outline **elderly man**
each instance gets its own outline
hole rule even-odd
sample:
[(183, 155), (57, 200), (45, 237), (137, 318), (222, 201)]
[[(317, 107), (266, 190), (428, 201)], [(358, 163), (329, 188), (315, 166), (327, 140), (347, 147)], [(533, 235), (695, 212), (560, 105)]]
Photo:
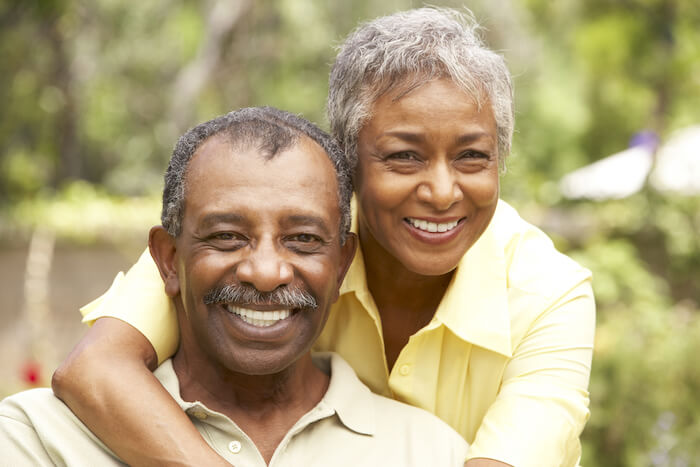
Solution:
[[(226, 460), (238, 466), (461, 465), (466, 455), (466, 442), (448, 426), (427, 412), (372, 394), (339, 356), (330, 354), (311, 355), (310, 348), (321, 331), (356, 247), (356, 237), (349, 232), (351, 190), (347, 165), (328, 136), (307, 121), (274, 108), (255, 108), (236, 111), (195, 127), (179, 139), (165, 177), (162, 225), (150, 229), (149, 246), (170, 297), (174, 298), (182, 340), (176, 355), (158, 368), (155, 375), (193, 421), (202, 436)], [(109, 465), (122, 463), (46, 388), (13, 395), (0, 404), (0, 449), (3, 465)]]

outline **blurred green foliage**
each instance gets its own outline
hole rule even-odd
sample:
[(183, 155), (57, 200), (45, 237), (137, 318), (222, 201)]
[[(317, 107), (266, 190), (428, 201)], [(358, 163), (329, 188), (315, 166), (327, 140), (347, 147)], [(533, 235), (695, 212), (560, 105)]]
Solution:
[[(555, 183), (567, 172), (625, 148), (633, 133), (651, 128), (664, 140), (675, 130), (700, 122), (700, 10), (695, 0), (499, 0), (475, 0), (467, 4), (485, 25), (486, 42), (504, 53), (515, 78), (517, 118), (513, 152), (502, 185), (502, 196), (550, 233), (562, 249), (593, 270), (599, 311), (596, 348), (591, 385), (591, 418), (584, 433), (583, 465), (608, 466), (697, 465), (700, 454), (700, 368), (695, 362), (700, 349), (700, 199), (654, 192), (650, 188), (623, 200), (594, 203), (563, 201)], [(161, 176), (176, 137), (191, 125), (237, 107), (270, 104), (302, 114), (324, 126), (323, 107), (333, 48), (359, 21), (422, 4), (416, 1), (239, 0), (235, 1), (154, 0), (34, 1), (6, 0), (0, 4), (0, 96), (4, 104), (0, 119), (0, 237), (46, 227), (75, 242), (124, 236), (157, 222)], [(436, 1), (431, 4), (458, 7), (464, 2)], [(222, 15), (221, 4), (238, 14)]]

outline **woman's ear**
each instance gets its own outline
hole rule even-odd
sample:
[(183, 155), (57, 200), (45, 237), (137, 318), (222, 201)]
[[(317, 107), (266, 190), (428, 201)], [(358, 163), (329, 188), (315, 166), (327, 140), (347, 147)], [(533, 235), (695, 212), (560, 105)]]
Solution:
[(149, 250), (158, 268), (165, 286), (165, 291), (168, 296), (173, 298), (179, 294), (180, 288), (176, 264), (177, 254), (175, 238), (170, 235), (164, 227), (160, 226), (153, 226), (149, 233)]

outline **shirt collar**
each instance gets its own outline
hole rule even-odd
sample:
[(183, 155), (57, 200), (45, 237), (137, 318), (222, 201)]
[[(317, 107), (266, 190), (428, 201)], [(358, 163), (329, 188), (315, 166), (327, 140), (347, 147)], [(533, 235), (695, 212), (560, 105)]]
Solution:
[(507, 266), (503, 248), (498, 239), (498, 230), (502, 228), (497, 210), (491, 222), (483, 234), (461, 259), (436, 313), (436, 319), (445, 324), (452, 332), (463, 340), (508, 357), (512, 356), (507, 284)]
[(321, 402), (328, 405), (334, 409), (340, 420), (347, 428), (360, 434), (373, 435), (376, 430), (374, 396), (366, 385), (362, 383), (348, 363), (337, 354), (329, 352), (313, 353), (314, 364), (322, 370), (330, 375), (330, 381), (328, 389)]
[[(465, 341), (508, 357), (512, 356), (507, 284), (507, 264), (499, 232), (504, 229), (505, 216), (498, 213), (510, 207), (500, 200), (496, 212), (487, 229), (461, 259), (446, 292), (439, 305), (435, 315), (436, 320), (444, 325), (458, 337)], [(359, 247), (340, 290), (341, 295), (353, 292), (371, 317), (376, 321), (380, 319), (368, 288), (362, 251)], [(353, 231), (357, 231), (356, 216), (353, 216)]]
[(172, 364), (172, 358), (171, 358), (164, 361), (154, 372), (154, 374), (166, 390), (175, 400), (182, 409), (186, 411), (199, 403), (185, 401), (181, 398), (179, 381)]
[[(322, 418), (335, 412), (345, 427), (360, 434), (373, 435), (376, 430), (374, 403), (373, 396), (369, 389), (361, 382), (350, 365), (338, 355), (330, 352), (313, 353), (313, 360), (315, 365), (330, 376), (329, 386), (324, 396), (317, 406), (324, 414)], [(172, 359), (168, 359), (156, 369), (155, 374), (164, 387), (176, 401), (183, 411), (188, 412), (193, 409), (206, 411), (209, 415), (218, 413), (209, 409), (200, 402), (191, 402), (185, 401), (181, 398), (178, 378), (172, 365)], [(213, 419), (209, 421), (216, 423)]]

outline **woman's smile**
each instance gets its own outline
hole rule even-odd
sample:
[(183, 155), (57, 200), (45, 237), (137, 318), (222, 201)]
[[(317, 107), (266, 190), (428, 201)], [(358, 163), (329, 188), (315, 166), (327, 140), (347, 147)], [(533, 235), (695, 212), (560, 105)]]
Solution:
[(409, 233), (414, 236), (417, 240), (433, 245), (450, 242), (461, 232), (465, 225), (466, 217), (458, 218), (451, 220), (442, 220), (410, 217), (404, 219)]

